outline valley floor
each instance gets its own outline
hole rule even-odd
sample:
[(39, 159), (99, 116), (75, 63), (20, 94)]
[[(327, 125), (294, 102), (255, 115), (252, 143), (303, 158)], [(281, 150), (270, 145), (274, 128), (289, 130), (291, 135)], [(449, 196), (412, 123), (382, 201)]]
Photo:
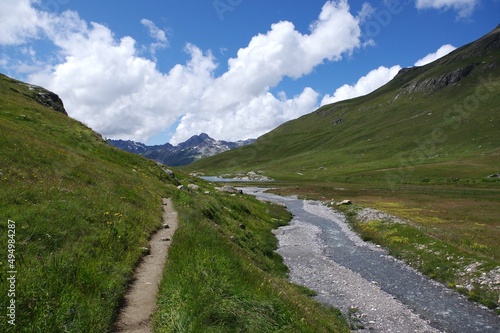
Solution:
[(286, 205), (294, 217), (289, 226), (279, 228), (276, 233), (280, 243), (278, 253), (283, 256), (290, 269), (291, 281), (308, 287), (318, 292), (317, 299), (325, 304), (340, 308), (350, 322), (351, 328), (369, 332), (497, 332), (500, 327), (500, 319), (489, 310), (468, 301), (465, 297), (422, 275), (400, 261), (395, 259), (379, 247), (361, 240), (348, 226), (344, 216), (331, 210), (320, 202), (266, 194), (256, 188), (244, 188), (245, 192), (256, 196), (261, 199), (280, 202)]

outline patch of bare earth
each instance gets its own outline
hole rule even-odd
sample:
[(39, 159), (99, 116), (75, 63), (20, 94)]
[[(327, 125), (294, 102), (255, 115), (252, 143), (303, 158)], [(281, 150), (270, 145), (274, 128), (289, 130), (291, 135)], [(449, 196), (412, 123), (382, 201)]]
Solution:
[(151, 333), (150, 316), (154, 312), (156, 305), (156, 297), (164, 266), (166, 261), (171, 239), (177, 227), (177, 214), (174, 210), (170, 199), (163, 199), (164, 212), (163, 217), (164, 227), (155, 233), (152, 237), (149, 243), (149, 253), (142, 260), (135, 272), (133, 282), (129, 290), (125, 296), (125, 305), (119, 315), (118, 320), (115, 326), (117, 333)]

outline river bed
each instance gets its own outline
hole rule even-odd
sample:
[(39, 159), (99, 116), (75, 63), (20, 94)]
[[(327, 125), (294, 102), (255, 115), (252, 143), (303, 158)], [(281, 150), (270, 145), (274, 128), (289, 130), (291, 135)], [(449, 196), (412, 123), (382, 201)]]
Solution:
[(500, 332), (500, 318), (487, 309), (470, 302), (463, 296), (424, 276), (404, 263), (392, 257), (383, 249), (371, 243), (365, 242), (349, 228), (345, 216), (316, 201), (304, 200), (264, 193), (266, 189), (254, 187), (240, 188), (244, 193), (254, 195), (259, 199), (284, 204), (294, 216), (290, 224), (275, 231), (279, 244), (277, 251), (284, 259), (290, 270), (290, 281), (317, 291), (316, 299), (325, 304), (338, 308), (353, 320), (353, 327), (357, 327), (357, 332), (399, 332), (496, 333)]

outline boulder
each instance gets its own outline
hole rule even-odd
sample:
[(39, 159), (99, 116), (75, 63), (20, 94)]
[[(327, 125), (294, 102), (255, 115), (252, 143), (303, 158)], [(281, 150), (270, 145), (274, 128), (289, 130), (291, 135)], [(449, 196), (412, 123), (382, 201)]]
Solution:
[(233, 194), (243, 194), (243, 191), (236, 188), (232, 186), (224, 186), (221, 188), (215, 188), (218, 190), (222, 192)]
[(337, 206), (345, 205), (349, 205), (352, 204), (351, 200), (344, 200), (342, 201), (337, 203)]
[(200, 188), (198, 185), (194, 184), (189, 184), (188, 187), (189, 189), (194, 191), (198, 191)]

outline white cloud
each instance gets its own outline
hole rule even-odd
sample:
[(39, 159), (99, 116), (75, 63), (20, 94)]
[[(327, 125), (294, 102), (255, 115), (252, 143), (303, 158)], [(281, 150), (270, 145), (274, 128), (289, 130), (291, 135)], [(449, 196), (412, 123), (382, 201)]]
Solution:
[(141, 22), (144, 26), (148, 28), (148, 32), (150, 37), (154, 39), (157, 42), (155, 42), (150, 45), (150, 52), (155, 55), (156, 50), (166, 48), (168, 45), (168, 39), (167, 39), (165, 31), (160, 29), (151, 21), (147, 19), (142, 19)]
[(415, 63), (415, 66), (423, 66), (436, 60), (448, 54), (457, 48), (449, 44), (447, 44), (442, 46), (435, 52), (429, 54), (419, 60)]
[[(345, 84), (336, 90), (333, 95), (326, 94), (321, 101), (321, 106), (365, 95), (377, 89), (392, 80), (401, 69), (401, 65), (396, 65), (389, 68), (382, 66), (369, 72), (368, 74), (362, 77), (353, 85)], [(439, 48), (436, 52), (427, 55), (416, 62), (414, 66), (422, 66), (432, 62), (448, 54), (457, 48), (449, 44), (445, 44)]]
[(373, 8), (371, 4), (367, 2), (365, 2), (364, 4), (363, 2), (362, 8), (358, 14), (358, 18), (359, 18), (361, 24), (366, 23), (372, 16), (375, 12), (375, 8)]
[[(216, 60), (210, 51), (204, 52), (195, 46), (188, 43), (185, 49), (190, 59), (184, 64), (177, 64), (166, 73), (159, 72), (154, 60), (141, 57), (135, 40), (128, 36), (117, 39), (109, 28), (97, 23), (88, 23), (81, 19), (76, 12), (67, 11), (57, 16), (51, 16), (32, 34), (26, 34), (22, 41), (37, 36), (42, 31), (59, 49), (59, 58), (54, 64), (29, 77), (30, 82), (44, 86), (58, 93), (64, 101), (68, 113), (73, 117), (84, 122), (107, 137), (131, 139), (145, 141), (179, 123), (171, 142), (180, 142), (195, 134), (205, 132), (218, 139), (233, 140), (256, 137), (287, 121), (312, 111), (317, 107), (318, 93), (306, 87), (301, 94), (289, 98), (283, 93), (274, 95), (269, 91), (285, 77), (298, 78), (308, 74), (317, 66), (326, 61), (337, 61), (360, 46), (359, 18), (352, 15), (346, 0), (326, 1), (317, 20), (310, 25), (310, 32), (306, 34), (298, 32), (292, 23), (284, 21), (273, 24), (268, 32), (254, 36), (246, 47), (240, 49), (235, 57), (228, 61), (228, 70), (217, 78), (214, 73), (217, 67)], [(152, 38), (161, 43), (168, 43), (166, 35), (150, 20), (142, 20)], [(45, 16), (43, 12), (35, 11), (35, 16)]]
[(0, 0), (0, 31), (2, 32), (0, 35), (0, 45), (20, 45), (31, 39), (38, 38), (46, 25), (49, 19), (49, 15), (43, 12), (38, 11), (32, 7), (33, 4), (39, 2), (34, 0), (18, 0), (14, 1), (4, 0)]
[[(229, 138), (231, 140), (236, 140), (250, 138), (255, 138), (275, 128), (285, 122), (310, 112), (317, 108), (318, 93), (310, 88), (305, 88), (301, 94), (292, 98), (288, 98), (282, 94), (277, 97), (268, 92), (264, 93), (245, 102), (238, 103), (234, 107), (234, 111), (225, 111), (220, 116), (208, 111), (200, 113), (188, 113), (182, 119), (173, 138), (173, 142), (180, 142), (184, 140), (195, 133), (206, 132), (207, 127), (211, 130), (210, 135), (217, 138)], [(227, 135), (234, 132), (235, 136)]]
[(445, 10), (452, 9), (457, 12), (457, 19), (463, 19), (470, 16), (473, 12), (475, 8), (479, 3), (479, 0), (416, 0), (416, 7), (419, 9), (432, 9)]
[(365, 95), (377, 89), (394, 78), (394, 76), (402, 69), (398, 64), (389, 68), (382, 66), (369, 72), (368, 74), (362, 77), (353, 85), (346, 84), (337, 89), (332, 96), (327, 94), (322, 98), (321, 105), (328, 104)]

